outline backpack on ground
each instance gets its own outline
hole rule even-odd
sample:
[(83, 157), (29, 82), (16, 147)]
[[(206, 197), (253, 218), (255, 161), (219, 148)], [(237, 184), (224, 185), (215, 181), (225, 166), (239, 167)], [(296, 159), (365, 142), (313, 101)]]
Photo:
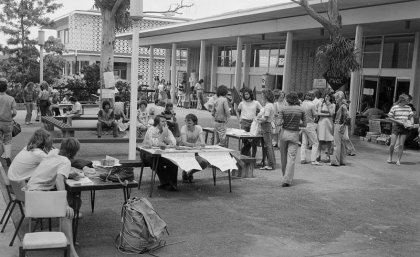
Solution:
[(115, 241), (116, 248), (121, 252), (126, 253), (134, 253), (141, 254), (156, 250), (165, 246), (166, 242), (161, 239), (164, 231), (167, 230), (167, 224), (160, 217), (151, 204), (146, 198), (130, 198), (123, 206), (121, 215), (122, 221), (122, 227), (120, 232)]

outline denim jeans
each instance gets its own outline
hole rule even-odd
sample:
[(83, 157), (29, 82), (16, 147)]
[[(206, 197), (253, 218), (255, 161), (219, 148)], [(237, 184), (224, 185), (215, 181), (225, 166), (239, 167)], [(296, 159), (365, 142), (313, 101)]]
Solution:
[(32, 113), (34, 109), (34, 105), (33, 102), (27, 102), (25, 103), (27, 114), (26, 112), (25, 122), (29, 123), (30, 122), (31, 122), (32, 117)]
[(316, 129), (316, 124), (312, 123), (307, 123), (307, 124), (306, 128), (302, 130), (302, 135), (301, 156), (301, 161), (305, 161), (306, 159), (306, 150), (308, 145), (312, 145), (311, 156), (311, 162), (315, 162), (318, 155), (318, 149), (319, 143), (317, 134)]
[(226, 147), (226, 130), (227, 122), (225, 123), (214, 122), (214, 136), (215, 138), (214, 143), (217, 144), (217, 142), (220, 146), (225, 147)]
[(299, 131), (295, 131), (284, 129), (282, 129), (280, 135), (280, 144), (281, 162), (283, 177), (283, 183), (291, 184), (294, 176), (295, 165), (295, 161), (297, 153), (298, 148), (299, 136)]
[(263, 155), (265, 154), (267, 156), (268, 166), (275, 168), (274, 167), (274, 152), (272, 142), (272, 129), (271, 122), (262, 122), (261, 125), (261, 133), (263, 137), (264, 142)]
[[(255, 157), (257, 150), (257, 146), (258, 140), (254, 140), (256, 139), (252, 140), (243, 140), (243, 147), (241, 151), (242, 156), (243, 155)], [(250, 128), (253, 120), (241, 119), (240, 123), (241, 129), (247, 131), (245, 132), (250, 132)], [(252, 149), (252, 155), (251, 152), (251, 147)]]

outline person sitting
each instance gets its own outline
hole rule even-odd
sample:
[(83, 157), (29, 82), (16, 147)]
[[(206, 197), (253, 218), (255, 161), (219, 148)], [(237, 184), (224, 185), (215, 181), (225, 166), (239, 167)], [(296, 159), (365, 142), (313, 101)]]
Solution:
[(124, 110), (125, 108), (125, 104), (122, 100), (120, 96), (115, 96), (114, 111), (116, 121), (117, 120), (123, 119), (121, 120), (124, 121), (128, 120), (128, 119), (125, 114)]
[(365, 110), (362, 114), (362, 115), (367, 117), (368, 120), (375, 119), (379, 119), (385, 114), (384, 111), (375, 107), (370, 107), (370, 105), (369, 103), (367, 110)]
[(176, 114), (173, 110), (173, 104), (171, 103), (167, 103), (165, 107), (165, 109), (162, 113), (162, 117), (163, 115), (167, 121), (168, 127), (176, 138), (180, 137), (179, 126), (177, 122), (176, 115)]
[(29, 140), (26, 146), (16, 155), (9, 168), (8, 172), (8, 176), (10, 180), (15, 181), (22, 181), (30, 179), (34, 171), (41, 161), (45, 158), (52, 148), (52, 141), (50, 133), (45, 130), (46, 129), (41, 128), (41, 129), (36, 130)]
[(148, 111), (149, 116), (153, 116), (153, 119), (156, 115), (160, 115), (163, 111), (164, 113), (165, 109), (166, 103), (157, 99), (156, 101), (155, 99), (155, 105), (153, 106), (148, 107), (147, 113)]
[(58, 95), (58, 92), (54, 91), (53, 92), (53, 93), (51, 101), (52, 105), (51, 104), (51, 109), (53, 113), (54, 116), (59, 116), (61, 115), (60, 111), (59, 106), (60, 99)]
[[(198, 119), (196, 115), (192, 114), (188, 114), (185, 118), (185, 125), (181, 129), (181, 145), (191, 147), (205, 147), (205, 141), (202, 127), (198, 123)], [(188, 172), (184, 171), (182, 173), (182, 178), (184, 183), (193, 183), (193, 174), (199, 170), (192, 170)], [(195, 156), (202, 169), (206, 168), (209, 163), (199, 156)]]
[[(70, 159), (72, 159), (80, 149), (80, 144), (78, 140), (74, 138), (67, 138), (62, 141), (60, 150), (54, 149), (49, 152), (47, 157), (43, 158), (43, 159), (33, 173), (26, 187), (28, 191), (48, 191), (56, 189), (59, 191), (65, 191), (65, 180), (69, 177), (71, 169), (71, 164)], [(80, 199), (72, 196), (68, 194), (66, 206), (66, 217), (62, 221), (62, 229), (68, 240), (70, 245), (70, 255), (74, 257), (78, 256), (73, 243), (72, 220), (74, 216), (74, 209), (78, 200), (79, 202), (77, 205), (80, 209), (80, 204)]]
[[(154, 147), (161, 147), (172, 146), (172, 147), (176, 145), (176, 141), (172, 133), (168, 128), (166, 119), (160, 115), (155, 116), (153, 126), (149, 127), (146, 133), (144, 140), (144, 145), (149, 148)], [(160, 158), (156, 169), (161, 185), (157, 188), (170, 191), (177, 191), (177, 180), (178, 168), (175, 164), (168, 160), (164, 158)], [(141, 158), (145, 165), (150, 165), (151, 156), (142, 152)]]
[(67, 124), (71, 126), (72, 124), (72, 119), (78, 117), (80, 117), (82, 113), (82, 106), (78, 99), (72, 96), (69, 99), (72, 105), (72, 107), (71, 111), (67, 112), (67, 114), (65, 115), (67, 118)]
[(149, 126), (148, 121), (149, 115), (146, 109), (147, 107), (147, 102), (144, 100), (142, 100), (139, 104), (137, 114), (137, 137), (139, 138), (143, 137)]
[(113, 135), (114, 137), (118, 137), (118, 127), (116, 121), (115, 123), (115, 118), (114, 111), (110, 108), (110, 104), (107, 100), (102, 103), (102, 108), (98, 113), (98, 117), (97, 128), (98, 138), (101, 138), (102, 134), (102, 128), (105, 127), (112, 128), (113, 130)]

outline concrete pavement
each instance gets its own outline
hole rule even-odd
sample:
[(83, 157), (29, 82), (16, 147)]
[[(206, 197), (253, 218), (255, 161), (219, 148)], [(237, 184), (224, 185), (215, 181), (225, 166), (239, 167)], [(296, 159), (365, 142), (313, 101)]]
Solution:
[[(255, 178), (233, 180), (233, 193), (229, 194), (224, 186), (219, 188), (224, 194), (207, 193), (202, 182), (210, 176), (203, 172), (196, 175), (196, 183), (192, 185), (181, 185), (180, 192), (168, 194), (156, 192), (151, 201), (172, 227), (172, 237), (188, 241), (187, 243), (164, 248), (157, 255), (162, 256), (315, 256), (420, 256), (420, 153), (415, 151), (407, 151), (400, 166), (386, 164), (387, 146), (352, 139), (358, 152), (356, 156), (348, 158), (348, 165), (342, 167), (316, 166), (297, 164), (294, 185), (289, 188), (281, 188), (281, 172), (278, 165), (275, 171), (255, 171)], [(104, 145), (92, 144), (82, 146), (79, 156), (86, 158), (97, 158), (106, 154), (126, 158), (128, 152), (126, 144)], [(7, 247), (14, 229), (9, 223), (5, 234), (0, 234), (0, 256), (17, 256), (17, 247)], [(195, 113), (199, 118), (199, 123), (206, 127), (211, 124), (210, 114), (204, 111), (175, 109), (180, 125), (187, 113)], [(14, 155), (22, 148), (38, 125), (22, 126), (23, 132), (14, 141), (13, 151)], [(23, 124), (24, 112), (19, 110), (17, 121)], [(235, 117), (230, 122), (230, 127), (239, 127)], [(1, 214), (6, 206), (0, 196), (0, 208)], [(176, 214), (171, 215), (171, 210), (182, 210), (182, 215)], [(237, 142), (231, 141), (230, 148), (237, 149)], [(202, 219), (205, 212), (213, 217)], [(279, 164), (279, 151), (275, 152)], [(142, 189), (134, 194), (146, 193)], [(189, 221), (187, 228), (182, 225)]]

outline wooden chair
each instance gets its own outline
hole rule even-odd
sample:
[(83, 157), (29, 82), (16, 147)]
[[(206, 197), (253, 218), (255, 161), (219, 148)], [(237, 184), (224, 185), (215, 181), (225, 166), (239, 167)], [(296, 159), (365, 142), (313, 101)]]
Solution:
[[(25, 191), (25, 213), (27, 218), (55, 218), (57, 217), (62, 218), (66, 216), (66, 211), (67, 191)], [(31, 233), (29, 232), (25, 234), (23, 239), (22, 244), (19, 248), (19, 256), (24, 257), (27, 251), (35, 251), (53, 249), (60, 249), (64, 250), (64, 256), (66, 257), (70, 256), (70, 246), (65, 234), (61, 230), (61, 220), (60, 218), (59, 226), (60, 232), (52, 231), (54, 232), (47, 231), (35, 232)], [(29, 222), (29, 231), (31, 231), (31, 222)]]
[(2, 223), (6, 214), (7, 214), (7, 217), (1, 231), (3, 233), (16, 205), (18, 205), (22, 216), (19, 222), (15, 232), (8, 246), (12, 246), (25, 216), (23, 209), (24, 198), (24, 194), (21, 190), (22, 184), (21, 182), (10, 181), (7, 176), (5, 171), (1, 165), (0, 167), (1, 181), (6, 188), (7, 193), (9, 201), (5, 211), (2, 217), (0, 224)]

